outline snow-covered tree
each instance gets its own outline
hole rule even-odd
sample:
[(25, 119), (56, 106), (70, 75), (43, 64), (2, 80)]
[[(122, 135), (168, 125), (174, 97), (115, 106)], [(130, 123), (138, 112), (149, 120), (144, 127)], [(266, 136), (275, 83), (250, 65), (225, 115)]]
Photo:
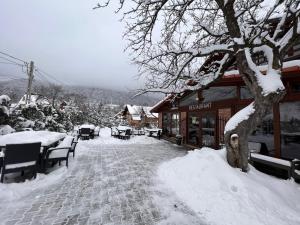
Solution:
[[(299, 20), (300, 6), (300, 0), (277, 0), (271, 1), (261, 0), (137, 0), (121, 0), (119, 11), (124, 9), (124, 16), (128, 28), (125, 36), (129, 39), (129, 48), (134, 54), (134, 60), (140, 67), (141, 74), (146, 76), (147, 80), (144, 91), (154, 91), (172, 93), (182, 92), (188, 90), (196, 90), (212, 83), (221, 78), (228, 67), (235, 61), (238, 70), (242, 78), (254, 97), (254, 102), (231, 118), (226, 126), (225, 135), (228, 162), (231, 166), (241, 168), (246, 172), (248, 168), (248, 136), (257, 126), (275, 103), (279, 102), (285, 94), (285, 88), (281, 80), (281, 71), (284, 57), (292, 46), (300, 40), (300, 24)], [(268, 67), (263, 75), (254, 59), (258, 54), (266, 58)], [(231, 137), (238, 137), (239, 145), (234, 149), (230, 144)], [(110, 0), (103, 4), (99, 3), (96, 8), (107, 6)], [(203, 61), (209, 62), (203, 67)]]

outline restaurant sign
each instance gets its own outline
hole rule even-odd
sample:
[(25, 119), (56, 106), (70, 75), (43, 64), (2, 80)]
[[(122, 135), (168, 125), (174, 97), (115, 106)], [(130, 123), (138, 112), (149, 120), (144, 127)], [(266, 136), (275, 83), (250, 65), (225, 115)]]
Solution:
[(211, 102), (207, 103), (203, 103), (195, 105), (191, 105), (189, 106), (189, 110), (196, 110), (207, 109), (211, 108)]

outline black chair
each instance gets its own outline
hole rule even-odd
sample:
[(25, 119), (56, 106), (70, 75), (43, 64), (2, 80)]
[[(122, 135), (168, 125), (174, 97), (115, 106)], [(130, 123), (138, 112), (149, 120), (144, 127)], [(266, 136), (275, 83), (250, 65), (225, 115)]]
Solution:
[(130, 139), (131, 133), (131, 129), (126, 129), (124, 133), (124, 131), (119, 131), (119, 138), (124, 139)]
[(79, 137), (78, 136), (74, 136), (76, 137), (74, 138), (72, 143), (71, 146), (70, 150), (68, 151), (71, 153), (73, 153), (73, 159), (75, 156), (75, 151), (78, 141)]
[(67, 136), (57, 147), (48, 149), (46, 154), (45, 165), (47, 165), (52, 162), (53, 163), (59, 162), (59, 166), (61, 163), (61, 161), (66, 161), (66, 165), (68, 168), (68, 160), (70, 149), (72, 148), (72, 144), (74, 139), (75, 138), (71, 136)]
[(37, 170), (37, 163), (39, 158), (41, 146), (40, 142), (36, 143), (12, 144), (7, 144), (4, 152), (3, 163), (1, 171), (1, 183), (3, 183), (5, 174), (21, 171), (23, 175), (24, 170), (31, 170), (33, 173), (34, 178), (36, 178)]
[(89, 140), (91, 132), (90, 128), (82, 128), (79, 130), (80, 136), (83, 140)]

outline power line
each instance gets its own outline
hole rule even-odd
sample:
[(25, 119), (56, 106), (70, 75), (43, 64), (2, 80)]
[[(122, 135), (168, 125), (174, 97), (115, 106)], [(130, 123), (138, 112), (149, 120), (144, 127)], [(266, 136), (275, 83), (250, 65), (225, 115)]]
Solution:
[[(5, 60), (12, 64), (20, 66), (24, 66), (24, 64), (21, 64), (11, 60), (5, 57), (1, 56), (0, 57), (0, 58)], [(3, 63), (5, 63), (4, 61)]]
[(0, 54), (2, 54), (13, 59), (23, 62), (23, 63), (27, 64), (27, 62), (23, 60), (9, 54), (4, 52), (0, 51)]
[(58, 83), (64, 85), (66, 85), (66, 82), (63, 82), (59, 80), (50, 74), (46, 72), (39, 68), (37, 68), (36, 71), (41, 73), (39, 74), (41, 75), (42, 74), (47, 77), (51, 78), (51, 79), (56, 81)]

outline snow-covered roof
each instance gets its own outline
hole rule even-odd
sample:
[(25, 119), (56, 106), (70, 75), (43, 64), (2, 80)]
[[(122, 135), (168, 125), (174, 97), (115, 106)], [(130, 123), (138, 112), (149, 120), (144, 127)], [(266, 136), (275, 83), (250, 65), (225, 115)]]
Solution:
[[(49, 100), (45, 97), (41, 95), (32, 94), (30, 99), (30, 103), (44, 105), (50, 105), (50, 104)], [(26, 95), (24, 95), (21, 99), (18, 104), (18, 106), (23, 105), (27, 104), (26, 103)]]
[(142, 119), (137, 119), (137, 116), (139, 116), (139, 118), (142, 113), (145, 113), (146, 117), (151, 118), (158, 118), (158, 114), (156, 113), (151, 113), (152, 107), (146, 106), (129, 105), (126, 105), (127, 108), (130, 115), (135, 116), (136, 119), (133, 120), (140, 120)]

